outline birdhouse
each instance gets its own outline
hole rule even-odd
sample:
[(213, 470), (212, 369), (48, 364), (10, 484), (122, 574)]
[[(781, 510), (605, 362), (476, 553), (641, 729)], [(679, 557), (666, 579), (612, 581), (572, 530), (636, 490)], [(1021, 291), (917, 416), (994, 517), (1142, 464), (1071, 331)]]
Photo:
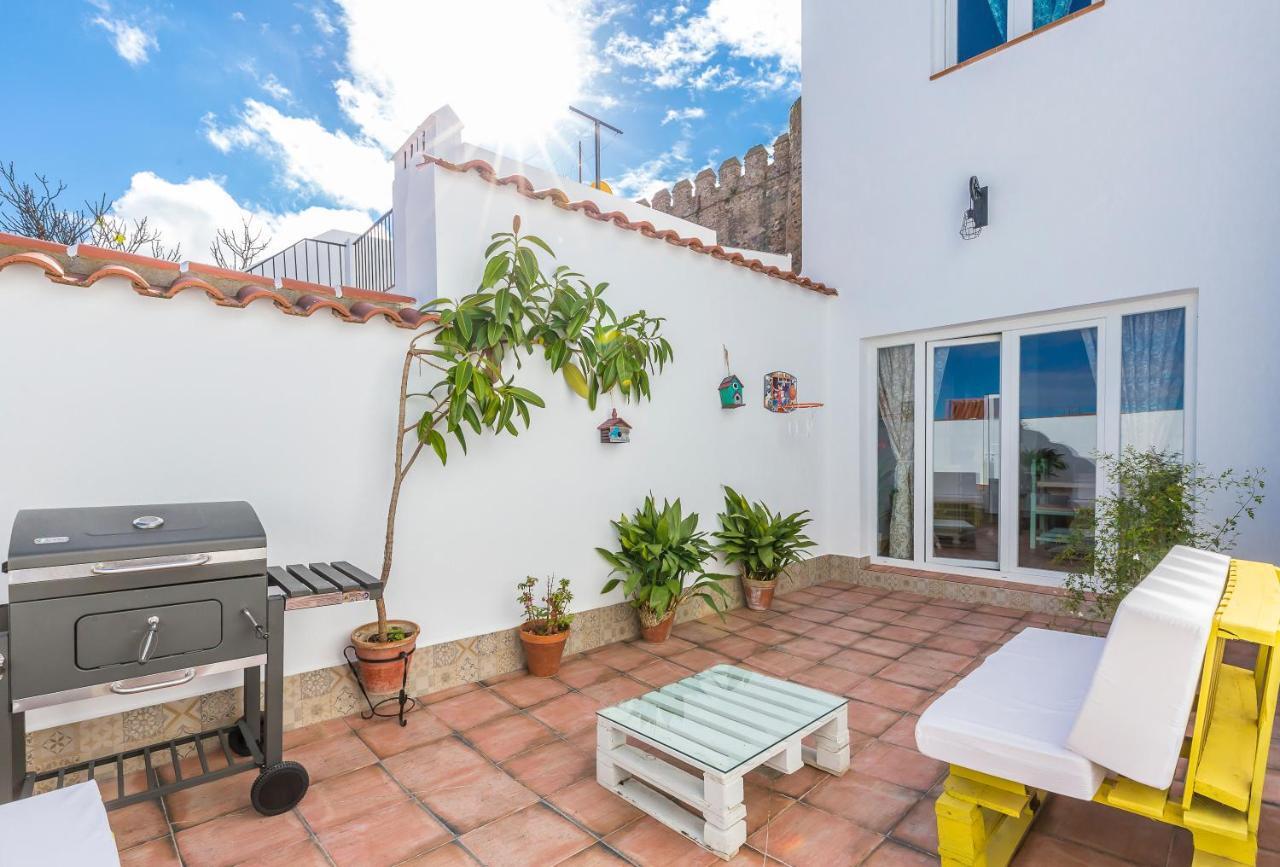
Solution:
[(629, 442), (631, 425), (619, 417), (615, 408), (607, 420), (598, 426), (601, 444), (624, 444)]
[(730, 374), (723, 379), (718, 388), (722, 409), (735, 409), (744, 405), (744, 387), (740, 379), (736, 375)]

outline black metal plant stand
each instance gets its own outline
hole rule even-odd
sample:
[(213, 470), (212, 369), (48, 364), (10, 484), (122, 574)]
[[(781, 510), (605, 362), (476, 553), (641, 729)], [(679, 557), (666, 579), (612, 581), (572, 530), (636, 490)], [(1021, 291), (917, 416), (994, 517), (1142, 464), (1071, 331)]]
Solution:
[[(362, 719), (368, 720), (374, 717), (385, 718), (397, 718), (400, 726), (407, 726), (405, 714), (416, 708), (418, 704), (417, 699), (407, 695), (407, 680), (414, 650), (402, 651), (396, 657), (385, 660), (359, 660), (362, 664), (375, 665), (404, 662), (401, 687), (398, 694), (373, 703), (361, 679), (354, 646), (348, 645), (344, 650), (344, 657), (357, 683), (369, 709), (360, 713)], [(382, 706), (397, 702), (397, 709), (394, 713), (381, 711)]]

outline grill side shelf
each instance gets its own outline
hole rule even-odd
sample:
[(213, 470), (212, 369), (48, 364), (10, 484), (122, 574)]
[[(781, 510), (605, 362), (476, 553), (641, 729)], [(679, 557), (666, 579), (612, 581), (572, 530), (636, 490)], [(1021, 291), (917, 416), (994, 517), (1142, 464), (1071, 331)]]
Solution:
[(383, 586), (378, 579), (345, 560), (331, 563), (292, 564), (285, 567), (269, 567), (267, 571), (270, 585), (279, 588), (286, 596), (286, 609), (308, 608), (381, 598)]

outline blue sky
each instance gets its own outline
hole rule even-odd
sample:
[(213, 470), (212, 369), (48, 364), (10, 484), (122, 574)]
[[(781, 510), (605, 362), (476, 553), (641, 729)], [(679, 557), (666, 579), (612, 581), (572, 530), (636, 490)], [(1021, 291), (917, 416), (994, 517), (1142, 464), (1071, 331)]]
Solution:
[(0, 131), (0, 160), (67, 182), (68, 205), (105, 193), (123, 217), (147, 216), (171, 238), (184, 243), (184, 257), (201, 259), (214, 229), (252, 214), (283, 243), (333, 226), (357, 230), (390, 204), (390, 169), (385, 159), (427, 114), (447, 101), (465, 122), (464, 138), (569, 175), (575, 174), (576, 141), (582, 135), (590, 167), (590, 138), (565, 109), (570, 102), (602, 116), (626, 132), (605, 141), (604, 174), (620, 191), (634, 198), (773, 139), (785, 129), (789, 106), (799, 93), (799, 0), (500, 0), (461, 4), (448, 0), (306, 0), (302, 2), (146, 2), (142, 0), (58, 0), (37, 4), (6, 0), (4, 13), (10, 38), (0, 56), (0, 80), (7, 98), (6, 121)]

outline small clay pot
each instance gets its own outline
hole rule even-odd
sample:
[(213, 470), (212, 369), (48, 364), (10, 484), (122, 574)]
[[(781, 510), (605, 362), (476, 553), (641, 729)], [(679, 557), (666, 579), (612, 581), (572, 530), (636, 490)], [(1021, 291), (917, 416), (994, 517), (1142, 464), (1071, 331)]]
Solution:
[(646, 618), (641, 614), (641, 628), (644, 641), (651, 643), (662, 643), (669, 638), (675, 620), (676, 606), (672, 605), (667, 614), (659, 621), (650, 625), (645, 624)]
[(751, 610), (761, 611), (770, 610), (777, 582), (773, 580), (762, 580), (741, 576), (741, 582), (744, 592), (746, 607)]
[(524, 647), (527, 669), (531, 675), (539, 677), (552, 677), (558, 672), (566, 643), (570, 633), (567, 629), (561, 632), (547, 635), (538, 634), (530, 628), (538, 624), (532, 621), (524, 624), (519, 630), (519, 636)]
[(399, 626), (407, 634), (405, 639), (387, 642), (370, 640), (378, 634), (378, 622), (364, 624), (351, 632), (351, 642), (356, 650), (361, 681), (369, 694), (397, 694), (405, 683), (405, 669), (408, 659), (397, 659), (402, 652), (410, 653), (415, 649), (420, 630), (417, 624), (409, 621), (393, 620), (388, 622), (388, 626)]

